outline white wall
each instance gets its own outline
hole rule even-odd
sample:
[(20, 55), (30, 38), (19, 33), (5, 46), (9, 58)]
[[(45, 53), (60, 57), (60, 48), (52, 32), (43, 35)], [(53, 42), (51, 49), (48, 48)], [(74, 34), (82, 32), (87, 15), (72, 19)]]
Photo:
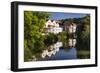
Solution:
[[(10, 23), (11, 20), (10, 16), (11, 18), (10, 11), (10, 2), (14, 0), (0, 0), (0, 73), (13, 73), (9, 70), (10, 68), (10, 52), (11, 54), (10, 49), (11, 51), (10, 44), (11, 46), (10, 41), (10, 28), (11, 30)], [(100, 4), (99, 6), (100, 1), (100, 0), (21, 0), (24, 1), (32, 1), (37, 2), (35, 1), (39, 2), (39, 1), (48, 3), (48, 2), (52, 3), (56, 3), (69, 4), (74, 4), (89, 5), (98, 5), (99, 7), (98, 9), (100, 8)], [(60, 72), (69, 73), (81, 73), (79, 72), (84, 73), (88, 73), (86, 72), (91, 73), (91, 72), (95, 73), (99, 73), (100, 71), (100, 65), (99, 67), (83, 68), (66, 69), (55, 70), (51, 70), (47, 71), (49, 70), (41, 71), (36, 71), (36, 73), (41, 73), (39, 72), (44, 73), (44, 72), (47, 73), (53, 73), (57, 72), (62, 73)], [(99, 53), (98, 55), (100, 56), (100, 45), (98, 49)], [(100, 13), (100, 9), (99, 12), (97, 13)], [(100, 16), (100, 14), (98, 14), (99, 16)], [(100, 25), (98, 26), (99, 28), (100, 26)], [(32, 73), (32, 71), (29, 72)], [(99, 30), (100, 32), (100, 27)], [(100, 33), (99, 36), (100, 38)], [(99, 60), (100, 62), (100, 57)], [(100, 17), (98, 18), (100, 19)], [(100, 40), (99, 38), (98, 40)]]

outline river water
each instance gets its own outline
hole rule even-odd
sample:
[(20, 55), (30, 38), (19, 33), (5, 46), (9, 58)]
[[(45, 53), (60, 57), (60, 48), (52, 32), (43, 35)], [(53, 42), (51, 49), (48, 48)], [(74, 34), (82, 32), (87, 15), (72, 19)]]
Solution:
[(57, 51), (55, 55), (51, 55), (50, 57), (47, 57), (43, 60), (62, 60), (73, 59), (77, 59), (77, 57), (76, 48), (70, 48), (70, 50), (66, 51), (62, 48), (60, 48), (58, 52)]
[(66, 43), (62, 42), (57, 42), (49, 47), (49, 48), (44, 50), (42, 51), (44, 52), (40, 53), (40, 57), (38, 58), (34, 56), (33, 57), (33, 61), (42, 61), (55, 60), (65, 60), (78, 59), (85, 59), (90, 58), (89, 54), (90, 56), (90, 51), (88, 50), (81, 50), (83, 49), (79, 50), (78, 51), (78, 47), (77, 49), (76, 46), (77, 42), (76, 39), (68, 39), (67, 43), (65, 44), (67, 45), (63, 45)]
[[(63, 42), (58, 42), (52, 45), (51, 46), (48, 50), (44, 50), (41, 57), (42, 57), (42, 60), (62, 60), (66, 59), (64, 60), (69, 59), (77, 59), (77, 52), (75, 47), (76, 41), (76, 39), (69, 39), (67, 44), (71, 47), (67, 48), (64, 48), (63, 46)], [(73, 47), (72, 48), (72, 46), (73, 46)]]

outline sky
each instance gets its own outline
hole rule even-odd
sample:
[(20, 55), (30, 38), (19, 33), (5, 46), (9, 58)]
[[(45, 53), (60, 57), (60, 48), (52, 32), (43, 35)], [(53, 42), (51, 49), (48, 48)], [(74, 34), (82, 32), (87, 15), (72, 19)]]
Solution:
[(86, 16), (88, 14), (76, 13), (67, 13), (55, 12), (50, 12), (51, 15), (53, 15), (49, 18), (52, 20), (58, 20), (62, 19), (75, 18), (80, 18)]

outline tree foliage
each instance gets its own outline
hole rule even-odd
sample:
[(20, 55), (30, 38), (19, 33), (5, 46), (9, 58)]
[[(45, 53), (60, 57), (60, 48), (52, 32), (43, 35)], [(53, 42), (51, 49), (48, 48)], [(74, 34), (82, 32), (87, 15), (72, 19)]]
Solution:
[(49, 35), (46, 35), (44, 41), (44, 43), (48, 46), (49, 46), (57, 42), (58, 40), (58, 39), (57, 35), (53, 34), (54, 33), (49, 33)]
[[(25, 59), (24, 60), (26, 61), (32, 57), (32, 52), (34, 48), (36, 49), (40, 49), (40, 46), (42, 49), (43, 45), (42, 47), (43, 44), (42, 33), (41, 33), (45, 25), (46, 20), (50, 15), (46, 12), (38, 12), (28, 11), (24, 11), (24, 48), (25, 48), (24, 52), (25, 50), (24, 55)], [(37, 45), (39, 46), (36, 46)]]
[[(84, 18), (83, 16), (82, 23), (79, 27), (77, 32), (78, 38), (77, 37), (78, 45), (82, 46), (80, 48), (80, 49), (83, 48), (89, 50), (90, 48), (90, 16), (88, 15), (87, 14)], [(84, 45), (85, 43), (85, 47)]]

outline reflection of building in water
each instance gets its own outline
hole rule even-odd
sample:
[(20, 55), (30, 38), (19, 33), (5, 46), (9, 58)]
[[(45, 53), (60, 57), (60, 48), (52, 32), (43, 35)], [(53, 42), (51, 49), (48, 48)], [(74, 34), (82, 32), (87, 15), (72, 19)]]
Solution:
[(51, 33), (58, 34), (58, 33), (63, 31), (63, 28), (59, 26), (59, 23), (57, 21), (53, 20), (48, 20), (45, 25), (45, 27), (46, 31)]
[(51, 46), (49, 46), (51, 47), (45, 50), (44, 49), (41, 55), (42, 58), (45, 58), (46, 56), (51, 57), (51, 56), (56, 54), (59, 50), (59, 49), (62, 45), (62, 42), (57, 42), (57, 43)]
[(75, 47), (76, 45), (76, 39), (70, 39), (69, 38), (68, 43), (70, 47)]

